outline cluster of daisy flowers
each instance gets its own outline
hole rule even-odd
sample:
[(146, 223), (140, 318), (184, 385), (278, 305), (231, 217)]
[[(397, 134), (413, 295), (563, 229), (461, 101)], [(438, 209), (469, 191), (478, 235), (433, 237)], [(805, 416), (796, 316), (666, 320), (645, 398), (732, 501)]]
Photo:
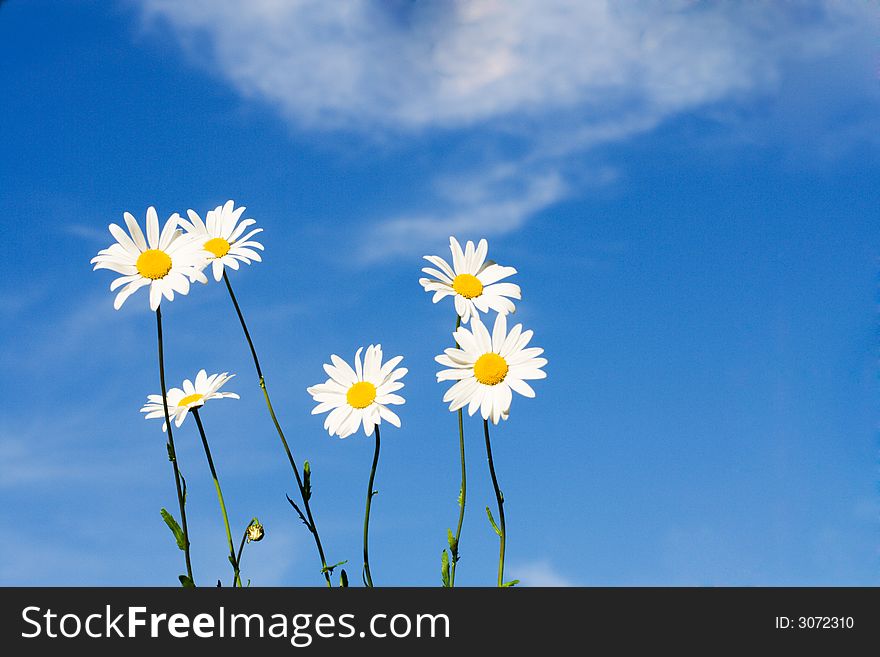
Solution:
[(150, 394), (141, 410), (147, 419), (163, 419), (162, 431), (167, 433), (168, 457), (172, 464), (178, 501), (180, 522), (163, 507), (161, 515), (173, 534), (179, 548), (185, 553), (186, 573), (179, 578), (183, 586), (195, 586), (190, 553), (190, 542), (186, 514), (186, 482), (181, 472), (174, 441), (172, 426), (179, 429), (188, 415), (194, 416), (214, 483), (226, 532), (230, 562), (234, 570), (233, 586), (241, 586), (240, 567), (244, 544), (263, 539), (263, 527), (255, 516), (245, 527), (239, 549), (235, 550), (226, 505), (200, 413), (206, 402), (217, 399), (239, 399), (239, 394), (220, 390), (234, 376), (226, 372), (208, 375), (205, 369), (200, 370), (193, 381), (186, 379), (179, 388), (166, 389), (165, 381), (161, 305), (163, 301), (173, 301), (176, 295), (188, 295), (193, 283), (209, 283), (204, 270), (210, 266), (215, 280), (219, 281), (224, 275), (226, 266), (236, 271), (241, 265), (261, 260), (259, 253), (265, 247), (251, 238), (263, 229), (250, 229), (256, 221), (252, 219), (241, 220), (245, 207), (236, 208), (232, 200), (206, 213), (205, 222), (194, 210), (188, 210), (189, 221), (182, 219), (179, 213), (172, 214), (161, 227), (156, 209), (151, 206), (146, 211), (145, 233), (132, 213), (125, 212), (123, 216), (127, 231), (117, 224), (110, 224), (109, 229), (116, 242), (99, 252), (91, 261), (95, 269), (108, 269), (120, 275), (110, 283), (110, 292), (116, 292), (114, 308), (118, 310), (138, 289), (147, 288), (150, 309), (156, 313), (158, 333), (161, 390), (159, 394)]
[[(235, 376), (226, 372), (209, 375), (204, 369), (178, 387), (167, 388), (165, 381), (161, 303), (189, 293), (193, 283), (209, 283), (204, 271), (210, 268), (214, 281), (224, 281), (252, 355), (266, 405), (292, 469), (299, 494), (299, 502), (287, 498), (313, 537), (328, 587), (335, 568), (345, 562), (328, 565), (310, 504), (312, 470), (307, 460), (300, 469), (274, 411), (260, 362), (227, 271), (262, 260), (263, 245), (252, 238), (263, 230), (230, 200), (201, 216), (190, 208), (185, 219), (175, 212), (161, 225), (155, 207), (146, 211), (146, 233), (132, 214), (124, 213), (125, 229), (114, 223), (108, 227), (116, 242), (93, 258), (94, 269), (108, 269), (120, 275), (109, 284), (117, 310), (140, 288), (147, 289), (150, 309), (156, 313), (161, 392), (149, 395), (142, 411), (147, 419), (162, 419), (177, 490), (181, 522), (163, 508), (162, 515), (185, 554), (187, 574), (179, 577), (184, 586), (194, 586), (186, 516), (186, 485), (179, 468), (172, 429), (181, 429), (186, 417), (193, 414), (214, 482), (224, 521), (235, 586), (241, 586), (240, 567), (244, 544), (262, 539), (263, 527), (255, 517), (247, 525), (236, 553), (222, 491), (200, 412), (209, 400), (240, 398), (236, 393), (220, 390)], [(424, 256), (430, 265), (422, 270), (428, 277), (418, 280), (435, 304), (451, 296), (456, 322), (451, 345), (436, 357), (438, 382), (453, 382), (441, 399), (459, 416), (462, 468), (458, 531), (448, 531), (452, 566), (443, 550), (442, 584), (453, 587), (465, 504), (464, 432), (460, 414), (479, 415), (483, 420), (490, 472), (496, 493), (500, 523), (496, 523), (488, 506), (487, 515), (501, 542), (498, 581), (500, 587), (516, 583), (502, 581), (506, 535), (502, 496), (496, 479), (488, 427), (509, 419), (514, 392), (527, 398), (536, 396), (528, 381), (545, 378), (543, 349), (528, 346), (534, 334), (517, 324), (508, 330), (507, 315), (514, 313), (521, 294), (519, 286), (506, 280), (518, 272), (488, 259), (488, 241), (461, 243), (450, 237), (451, 263), (437, 255)], [(360, 431), (375, 438), (375, 450), (368, 484), (364, 522), (364, 558), (362, 575), (365, 586), (373, 586), (368, 553), (368, 530), (380, 445), (380, 430), (383, 420), (399, 429), (402, 420), (392, 408), (405, 404), (403, 355), (385, 359), (381, 344), (358, 348), (351, 363), (334, 354), (323, 367), (327, 379), (306, 389), (316, 403), (312, 415), (325, 414), (324, 429), (332, 436), (346, 438)], [(340, 586), (348, 586), (347, 574), (341, 569)]]
[(158, 214), (154, 207), (148, 207), (146, 214), (146, 238), (134, 216), (126, 212), (124, 218), (128, 233), (117, 224), (110, 224), (109, 229), (116, 242), (93, 258), (94, 269), (108, 269), (121, 275), (110, 284), (110, 291), (120, 289), (114, 301), (114, 308), (118, 310), (132, 294), (144, 287), (149, 287), (150, 309), (156, 312), (163, 298), (173, 302), (175, 292), (186, 296), (192, 282), (208, 283), (203, 270), (210, 264), (216, 281), (221, 279), (225, 266), (238, 270), (240, 262), (261, 261), (260, 255), (254, 249), (264, 250), (262, 244), (249, 239), (263, 229), (255, 229), (243, 235), (244, 231), (255, 222), (252, 218), (238, 222), (245, 208), (234, 209), (234, 204), (231, 200), (207, 213), (205, 223), (193, 209), (188, 211), (189, 223), (176, 212), (166, 220), (160, 233)]
[[(499, 420), (508, 418), (513, 391), (527, 397), (534, 397), (535, 393), (525, 380), (545, 378), (543, 367), (548, 361), (539, 357), (544, 351), (540, 348), (526, 348), (533, 335), (531, 330), (524, 331), (520, 323), (508, 332), (506, 316), (515, 311), (514, 299), (521, 300), (520, 286), (501, 281), (516, 273), (516, 269), (487, 260), (488, 244), (484, 238), (476, 246), (469, 240), (463, 251), (456, 238), (450, 237), (452, 266), (438, 256), (424, 256), (435, 267), (425, 267), (422, 271), (434, 278), (422, 278), (419, 282), (427, 292), (434, 292), (433, 303), (453, 295), (455, 310), (462, 322), (470, 323), (469, 328), (460, 327), (452, 334), (457, 346), (436, 357), (437, 362), (447, 368), (437, 373), (437, 381), (456, 381), (444, 396), (444, 402), (450, 402), (450, 412), (466, 407), (472, 417), (478, 409), (483, 419), (498, 424)], [(497, 312), (491, 335), (479, 315), (490, 310)]]

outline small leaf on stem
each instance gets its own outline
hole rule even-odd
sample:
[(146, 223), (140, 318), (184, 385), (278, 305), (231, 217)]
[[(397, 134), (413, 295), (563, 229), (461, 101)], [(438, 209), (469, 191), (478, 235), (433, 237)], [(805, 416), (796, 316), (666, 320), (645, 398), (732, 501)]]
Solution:
[(502, 536), (502, 532), (496, 524), (490, 509), (487, 505), (486, 509), (487, 515), (490, 523), (497, 535), (500, 537)]
[(448, 555), (446, 550), (444, 549), (441, 556), (441, 576), (443, 587), (447, 588), (451, 588), (450, 575), (449, 560)]
[(186, 549), (186, 538), (182, 530), (177, 522), (171, 514), (163, 507), (160, 512), (163, 519), (166, 524), (171, 530), (175, 538), (178, 548), (184, 552)]
[(324, 567), (320, 570), (321, 574), (328, 573), (332, 575), (334, 570), (338, 567), (348, 562), (345, 560), (329, 566)]
[(299, 507), (290, 497), (286, 495), (288, 501), (295, 510), (299, 516), (304, 525), (310, 530), (308, 531), (313, 531), (313, 530), (302, 511), (301, 511)]

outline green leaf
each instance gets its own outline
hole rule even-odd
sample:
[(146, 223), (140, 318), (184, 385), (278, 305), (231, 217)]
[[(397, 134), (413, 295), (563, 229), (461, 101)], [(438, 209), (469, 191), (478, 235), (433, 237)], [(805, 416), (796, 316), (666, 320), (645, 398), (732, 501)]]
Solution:
[(513, 587), (518, 584), (521, 581), (517, 579), (502, 584), (502, 588), (506, 588)]
[(334, 570), (338, 567), (347, 563), (347, 560), (345, 560), (329, 566), (324, 567), (320, 570), (321, 574), (328, 573), (332, 575)]
[(167, 442), (166, 445), (167, 450), (168, 458), (171, 462), (175, 461), (175, 455), (174, 450), (170, 442)]
[(179, 580), (184, 588), (195, 588), (195, 584), (194, 584), (193, 580), (186, 575), (179, 575)]
[(182, 483), (182, 497), (185, 505), (187, 498), (187, 486), (186, 481), (182, 473), (178, 468), (178, 473), (181, 479)]
[(309, 462), (305, 460), (303, 467), (303, 496), (306, 501), (310, 500), (311, 494), (311, 484), (310, 480), (311, 476), (311, 471)]
[(288, 501), (297, 513), (303, 524), (313, 533), (315, 533), (311, 525), (307, 520), (305, 516), (299, 507), (290, 497), (286, 495)]
[(441, 562), (441, 576), (443, 587), (447, 588), (451, 588), (450, 574), (449, 561), (448, 555), (445, 549), (442, 551)]
[(345, 588), (349, 587), (349, 583), (347, 574), (344, 568), (340, 571), (340, 587)]
[(454, 554), (457, 552), (457, 541), (451, 529), (447, 529), (447, 534), (448, 544), (451, 552)]
[(182, 530), (177, 522), (171, 514), (163, 507), (160, 512), (162, 517), (166, 524), (171, 530), (175, 538), (178, 548), (184, 552), (186, 549), (186, 538)]
[(501, 531), (496, 524), (490, 509), (487, 505), (486, 509), (487, 515), (490, 523), (497, 535), (500, 537), (503, 535)]
[(458, 505), (460, 508), (464, 506), (464, 501), (463, 496), (464, 498), (464, 492), (462, 488), (460, 488), (459, 497), (458, 495), (457, 501)]

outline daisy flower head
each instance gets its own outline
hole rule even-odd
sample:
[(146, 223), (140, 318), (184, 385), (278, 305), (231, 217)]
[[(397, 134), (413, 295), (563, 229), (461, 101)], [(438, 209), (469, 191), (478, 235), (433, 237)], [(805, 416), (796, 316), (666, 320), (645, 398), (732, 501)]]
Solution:
[(432, 277), (418, 280), (426, 292), (434, 292), (433, 302), (436, 303), (447, 296), (453, 295), (455, 308), (463, 323), (467, 323), (473, 316), (493, 310), (500, 314), (507, 314), (516, 311), (512, 299), (521, 299), (520, 287), (512, 283), (500, 281), (516, 273), (516, 268), (500, 265), (486, 258), (489, 244), (482, 238), (476, 247), (472, 241), (467, 241), (464, 250), (454, 236), (449, 238), (452, 257), (452, 266), (439, 256), (423, 256), (435, 267), (426, 267), (421, 270)]
[(370, 435), (375, 427), (384, 419), (396, 427), (401, 427), (400, 418), (387, 406), (405, 404), (404, 398), (395, 393), (405, 386), (400, 380), (407, 372), (407, 368), (396, 368), (404, 357), (398, 355), (384, 363), (381, 345), (370, 345), (365, 350), (363, 364), (361, 358), (362, 347), (355, 353), (354, 368), (337, 355), (331, 355), (332, 364), (324, 364), (324, 369), (330, 378), (324, 383), (307, 388), (308, 392), (318, 404), (312, 411), (312, 415), (329, 412), (323, 426), (331, 436), (335, 434), (342, 438), (350, 436), (362, 425), (365, 434)]
[(146, 238), (134, 216), (125, 211), (124, 218), (129, 233), (115, 223), (109, 224), (109, 229), (116, 242), (109, 247), (100, 251), (91, 261), (95, 270), (108, 269), (122, 275), (111, 282), (110, 291), (120, 289), (114, 301), (114, 308), (118, 310), (129, 296), (141, 288), (149, 286), (150, 310), (157, 310), (163, 297), (172, 302), (175, 292), (186, 295), (192, 282), (208, 283), (202, 271), (205, 265), (205, 259), (200, 246), (182, 234), (178, 227), (180, 216), (176, 213), (170, 216), (160, 233), (158, 216), (155, 208), (151, 206), (146, 210)]
[(443, 401), (451, 403), (449, 409), (453, 412), (467, 405), (471, 417), (479, 409), (483, 418), (497, 424), (499, 420), (508, 418), (513, 391), (532, 399), (536, 393), (526, 381), (547, 378), (542, 368), (548, 363), (546, 358), (539, 357), (543, 352), (543, 348), (526, 348), (533, 335), (531, 330), (522, 331), (522, 324), (517, 324), (508, 333), (506, 315), (498, 314), (491, 334), (477, 316), (472, 317), (469, 330), (462, 326), (452, 334), (460, 348), (450, 348), (434, 358), (438, 363), (448, 368), (437, 373), (438, 382), (451, 380), (457, 382), (444, 394)]
[(261, 262), (261, 255), (254, 249), (265, 250), (263, 245), (250, 239), (264, 229), (257, 227), (245, 233), (247, 229), (256, 223), (254, 219), (249, 218), (239, 221), (246, 208), (242, 206), (235, 209), (233, 199), (222, 205), (208, 212), (204, 222), (196, 212), (190, 209), (186, 212), (190, 220), (181, 219), (180, 223), (188, 235), (192, 236), (203, 250), (211, 265), (214, 278), (220, 282), (226, 265), (237, 271), (240, 261), (248, 265), (253, 261)]
[[(167, 394), (169, 417), (173, 419), (176, 427), (180, 427), (189, 411), (203, 406), (207, 400), (226, 398), (239, 399), (239, 395), (232, 392), (221, 392), (220, 388), (228, 382), (235, 375), (225, 372), (208, 376), (205, 369), (201, 369), (197, 374), (194, 382), (187, 379), (183, 381), (182, 388), (171, 388)], [(164, 418), (164, 408), (161, 394), (152, 394), (148, 396), (148, 401), (141, 410), (145, 414), (145, 419)], [(163, 423), (163, 431), (167, 431), (167, 424)]]

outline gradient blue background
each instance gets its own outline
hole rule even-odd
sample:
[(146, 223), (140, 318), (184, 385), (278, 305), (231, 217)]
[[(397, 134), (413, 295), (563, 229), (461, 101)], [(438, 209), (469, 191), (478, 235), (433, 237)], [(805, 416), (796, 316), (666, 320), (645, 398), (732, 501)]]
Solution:
[[(508, 505), (508, 574), (532, 585), (878, 585), (877, 375), (878, 145), (877, 49), (873, 23), (814, 59), (778, 62), (773, 84), (666, 113), (654, 126), (555, 155), (567, 189), (506, 226), (476, 217), (455, 231), (460, 239), (490, 238), (490, 257), (517, 268), (524, 295), (514, 319), (533, 329), (550, 362), (536, 399), (515, 398), (510, 421), (493, 430), (496, 462)], [(309, 125), (256, 93), (242, 94), (163, 18), (145, 18), (139, 3), (11, 1), (0, 7), (0, 195), (2, 201), (0, 437), (0, 584), (174, 585), (183, 560), (158, 513), (177, 506), (159, 423), (144, 421), (137, 409), (158, 386), (154, 319), (141, 293), (114, 312), (108, 272), (91, 272), (89, 258), (112, 241), (105, 226), (156, 204), (161, 217), (190, 208), (203, 212), (233, 197), (264, 228), (265, 262), (231, 273), (280, 415), (298, 458), (312, 461), (315, 513), (330, 560), (348, 559), (352, 582), (359, 582), (362, 510), (373, 443), (361, 434), (343, 442), (324, 433), (304, 388), (325, 378), (320, 366), (332, 352), (350, 359), (356, 347), (380, 340), (387, 354), (404, 354), (407, 368), (402, 430), (385, 430), (372, 519), (372, 569), (378, 585), (437, 585), (446, 530), (457, 519), (458, 463), (456, 421), (442, 403), (433, 356), (449, 343), (454, 316), (450, 302), (433, 305), (417, 283), (423, 253), (448, 254), (444, 229), (382, 251), (383, 219), (411, 213), (441, 218), (451, 208), (431, 184), (436, 173), (521, 155), (523, 135), (497, 130), (492, 117), (454, 126)], [(246, 345), (223, 287), (212, 282), (164, 306), (169, 381), (191, 378), (199, 368), (238, 373), (229, 386), (243, 399), (209, 404), (203, 412), (234, 525), (242, 527), (256, 514), (266, 526), (267, 539), (246, 549), (242, 571), (255, 584), (320, 584), (313, 544), (284, 499), (293, 482), (261, 398)], [(189, 419), (175, 437), (190, 491), (189, 512), (196, 580), (206, 584), (228, 576), (223, 528), (194, 425)], [(477, 418), (466, 421), (470, 478), (459, 584), (493, 584), (497, 544), (483, 510), (494, 503)], [(532, 110), (524, 124), (542, 127), (556, 119)]]

